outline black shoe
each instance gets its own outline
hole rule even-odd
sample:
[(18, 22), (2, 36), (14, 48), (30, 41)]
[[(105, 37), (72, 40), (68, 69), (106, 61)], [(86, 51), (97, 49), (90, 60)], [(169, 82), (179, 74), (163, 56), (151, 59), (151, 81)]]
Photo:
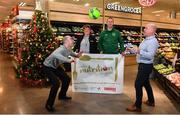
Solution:
[(58, 98), (60, 99), (58, 100), (71, 100), (72, 98), (73, 97), (63, 96)]
[(54, 112), (55, 110), (55, 108), (47, 104), (46, 104), (45, 108), (50, 112)]

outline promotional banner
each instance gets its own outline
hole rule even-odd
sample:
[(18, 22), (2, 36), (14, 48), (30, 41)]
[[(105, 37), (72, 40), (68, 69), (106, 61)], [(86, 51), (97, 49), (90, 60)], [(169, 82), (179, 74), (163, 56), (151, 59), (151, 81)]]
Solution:
[(123, 92), (123, 86), (124, 66), (124, 58), (122, 55), (114, 54), (83, 54), (79, 59), (77, 58), (75, 62), (72, 65), (72, 72), (71, 70), (72, 78), (72, 88), (73, 92), (79, 92), (98, 93), (115, 94), (119, 94)]

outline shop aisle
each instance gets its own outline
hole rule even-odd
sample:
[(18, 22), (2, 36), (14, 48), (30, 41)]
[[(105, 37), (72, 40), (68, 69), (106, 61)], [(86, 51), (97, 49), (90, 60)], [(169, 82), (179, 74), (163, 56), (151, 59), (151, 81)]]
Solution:
[[(11, 113), (23, 114), (28, 113), (32, 113), (30, 114), (37, 113), (35, 114), (42, 113), (48, 113), (44, 107), (45, 103), (47, 97), (49, 92), (49, 88), (24, 88), (19, 85), (19, 80), (15, 76), (11, 59), (8, 55), (0, 51), (0, 114)], [(109, 114), (132, 113), (126, 111), (125, 108), (131, 104), (134, 97), (134, 81), (137, 70), (136, 71), (137, 66), (126, 66), (125, 69), (125, 74), (124, 93), (120, 95), (108, 95), (98, 94), (76, 93), (72, 93), (70, 89), (68, 93), (74, 98), (70, 101), (62, 101), (56, 100), (55, 106), (56, 108), (56, 113), (71, 114), (69, 113), (79, 114), (83, 114), (87, 113), (92, 114), (97, 114), (104, 113)], [(163, 92), (164, 91), (160, 90), (154, 82), (152, 82), (153, 87), (156, 101), (156, 107), (148, 107), (143, 104), (143, 113), (147, 114), (148, 113), (154, 113), (158, 114), (162, 113), (166, 114), (173, 113), (180, 113), (179, 105), (175, 106)], [(144, 92), (144, 99), (146, 98), (146, 94)]]

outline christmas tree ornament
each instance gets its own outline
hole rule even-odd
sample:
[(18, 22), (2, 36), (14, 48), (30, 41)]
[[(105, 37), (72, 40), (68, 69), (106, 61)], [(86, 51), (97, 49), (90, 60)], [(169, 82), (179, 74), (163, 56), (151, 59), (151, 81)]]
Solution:
[(37, 28), (35, 24), (34, 28), (33, 32), (34, 31), (35, 34), (37, 32)]
[(48, 50), (51, 46), (52, 45), (48, 45), (47, 49), (48, 47)]
[(40, 53), (38, 57), (41, 58), (42, 57)]

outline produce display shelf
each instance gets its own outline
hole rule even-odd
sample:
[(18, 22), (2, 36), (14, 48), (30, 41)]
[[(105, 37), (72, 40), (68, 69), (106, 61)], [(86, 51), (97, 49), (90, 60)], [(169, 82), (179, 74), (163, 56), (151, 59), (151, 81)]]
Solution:
[(154, 74), (156, 79), (165, 92), (166, 92), (172, 96), (177, 103), (180, 103), (180, 88), (178, 88), (175, 84), (171, 83), (171, 81), (167, 79), (164, 75), (160, 74), (156, 69), (153, 69)]
[(168, 93), (179, 103), (180, 103), (180, 87), (179, 89), (176, 85), (175, 87), (175, 84), (171, 83), (171, 81), (167, 79), (166, 80), (166, 85), (167, 87), (166, 88)]

